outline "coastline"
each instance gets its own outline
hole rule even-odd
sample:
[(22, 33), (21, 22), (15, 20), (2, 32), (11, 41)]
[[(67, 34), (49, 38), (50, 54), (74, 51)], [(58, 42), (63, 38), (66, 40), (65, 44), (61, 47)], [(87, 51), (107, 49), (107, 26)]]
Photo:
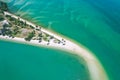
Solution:
[[(90, 74), (91, 80), (109, 80), (106, 73), (105, 72), (103, 68), (100, 63), (95, 56), (96, 55), (91, 54), (93, 53), (91, 52), (86, 48), (82, 45), (80, 43), (79, 45), (75, 42), (73, 40), (69, 39), (68, 38), (61, 35), (58, 35), (57, 33), (47, 30), (43, 28), (40, 30), (48, 34), (52, 35), (56, 38), (60, 40), (64, 38), (66, 42), (66, 45), (62, 45), (58, 44), (58, 45), (54, 43), (50, 42), (50, 45), (47, 45), (44, 41), (40, 43), (39, 44), (37, 40), (32, 40), (29, 42), (25, 41), (23, 38), (19, 38), (15, 37), (16, 38), (10, 38), (7, 36), (0, 36), (0, 39), (4, 40), (8, 40), (14, 42), (16, 42), (24, 44), (29, 44), (31, 45), (44, 47), (53, 48), (66, 51), (79, 56), (80, 57), (84, 59), (87, 64), (88, 69)], [(31, 23), (30, 22), (20, 18), (20, 20), (26, 21), (26, 23), (35, 27), (35, 24)], [(11, 15), (17, 18), (19, 18), (14, 15), (10, 14)], [(41, 27), (40, 25), (39, 27)]]

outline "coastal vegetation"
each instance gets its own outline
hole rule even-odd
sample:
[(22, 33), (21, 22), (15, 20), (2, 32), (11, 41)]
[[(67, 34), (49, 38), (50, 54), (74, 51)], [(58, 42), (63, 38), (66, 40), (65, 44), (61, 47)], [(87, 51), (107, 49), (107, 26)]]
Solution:
[(35, 35), (35, 31), (34, 31), (30, 33), (29, 34), (25, 39), (26, 41), (30, 41)]
[(4, 11), (8, 11), (8, 9), (7, 4), (1, 1), (0, 0), (1, 10)]
[[(53, 47), (53, 48), (61, 48), (68, 51), (68, 52), (73, 53), (75, 54), (75, 57), (77, 55), (81, 57), (86, 61), (87, 67), (88, 69), (90, 74), (91, 80), (109, 80), (109, 79), (107, 79), (106, 73), (104, 72), (104, 69), (103, 70), (101, 64), (99, 64), (99, 62), (94, 55), (91, 54), (90, 52), (85, 49), (84, 49), (84, 47), (80, 46), (77, 44), (75, 42), (71, 41), (69, 39), (62, 39), (63, 37), (60, 36), (56, 34), (52, 34), (51, 32), (43, 30), (43, 28), (41, 29), (41, 27), (37, 25), (31, 23), (25, 20), (24, 20), (18, 16), (13, 15), (14, 15), (5, 10), (5, 9), (1, 9), (1, 13), (3, 17), (3, 19), (0, 21), (0, 38), (6, 39), (6, 35), (9, 40), (14, 40), (17, 41), (19, 39), (19, 41), (23, 43), (23, 42), (30, 42), (30, 43), (27, 44), (36, 44), (36, 43), (39, 44), (40, 42), (46, 42), (48, 46), (50, 43), (51, 42), (51, 39), (55, 43), (49, 47)], [(66, 44), (66, 41), (67, 41), (67, 45), (65, 45)], [(63, 44), (63, 45), (59, 45), (59, 44)], [(36, 41), (39, 41), (39, 43), (37, 42)], [(43, 44), (45, 46), (46, 44)], [(6, 16), (8, 16), (7, 18)], [(63, 45), (65, 45), (64, 47)], [(13, 39), (10, 39), (13, 38)], [(35, 40), (33, 41), (33, 40)], [(67, 40), (65, 41), (65, 40)], [(24, 41), (22, 42), (22, 41)], [(32, 43), (32, 42), (34, 42)], [(50, 34), (49, 34), (50, 33)], [(54, 35), (54, 36), (53, 35)], [(31, 42), (30, 41), (31, 41)], [(35, 42), (34, 41), (35, 41)], [(56, 45), (57, 44), (57, 45)], [(94, 70), (94, 71), (93, 71)]]
[(18, 16), (10, 15), (12, 14), (6, 14), (9, 13), (8, 10), (7, 6), (6, 4), (2, 2), (1, 4), (0, 11), (0, 35), (12, 37), (11, 38), (17, 37), (20, 38), (24, 38), (25, 41), (38, 40), (39, 42), (39, 43), (43, 41), (47, 42), (47, 45), (49, 45), (51, 40), (53, 40), (54, 43), (59, 44), (60, 44), (60, 43), (64, 45), (62, 42), (62, 40), (60, 40), (49, 34), (46, 34), (48, 33), (42, 31), (40, 26), (37, 25), (33, 26), (35, 25), (31, 25), (26, 21), (22, 19)]

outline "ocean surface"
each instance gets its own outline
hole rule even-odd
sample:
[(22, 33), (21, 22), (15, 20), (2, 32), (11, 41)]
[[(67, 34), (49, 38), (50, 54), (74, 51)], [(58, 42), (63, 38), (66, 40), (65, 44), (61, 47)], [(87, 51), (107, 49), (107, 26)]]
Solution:
[[(82, 44), (90, 50), (95, 54), (102, 64), (110, 79), (111, 80), (119, 80), (120, 78), (120, 21), (120, 1), (118, 0), (7, 0), (8, 2), (9, 8), (11, 12), (19, 16), (37, 24), (40, 25), (49, 30), (52, 30), (59, 33), (60, 34), (66, 36), (79, 43)], [(0, 78), (4, 80), (37, 80), (89, 80), (89, 75), (86, 67), (83, 61), (79, 58), (74, 55), (69, 55), (67, 54), (69, 53), (60, 51), (36, 47), (20, 44), (2, 41), (0, 41), (0, 66), (0, 72), (1, 76)]]

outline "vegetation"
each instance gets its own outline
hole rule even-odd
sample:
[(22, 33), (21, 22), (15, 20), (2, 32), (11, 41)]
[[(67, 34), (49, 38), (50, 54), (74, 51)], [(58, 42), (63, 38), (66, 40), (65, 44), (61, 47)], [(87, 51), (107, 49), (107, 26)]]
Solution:
[(8, 10), (7, 4), (1, 1), (0, 3), (1, 5), (1, 10), (5, 11), (9, 11)]
[(4, 19), (3, 12), (4, 11), (0, 10), (0, 21), (3, 21)]
[(50, 35), (49, 34), (43, 33), (43, 35), (42, 36), (44, 41), (49, 41), (50, 37), (49, 39)]
[[(12, 38), (17, 37), (23, 38), (27, 41), (31, 41), (32, 39), (36, 40), (40, 40), (38, 41), (41, 42), (43, 40), (47, 42), (47, 46), (48, 45), (50, 44), (50, 40), (53, 39), (54, 41), (54, 43), (60, 44), (61, 42), (59, 39), (55, 38), (53, 37), (55, 36), (52, 36), (42, 31), (41, 30), (41, 26), (39, 29), (39, 26), (37, 26), (35, 27), (29, 24), (26, 24), (28, 23), (23, 21), (19, 18), (16, 18), (11, 16), (11, 15), (8, 14), (8, 15), (5, 14), (4, 16), (1, 11), (0, 13), (0, 21), (6, 20), (9, 24), (9, 26), (6, 22), (2, 27), (1, 29), (0, 27), (0, 35), (6, 36), (4, 35), (6, 35), (10, 37), (14, 37)], [(2, 4), (2, 7), (4, 5), (5, 8), (6, 5), (5, 4)], [(64, 44), (62, 45), (65, 45), (65, 41)]]
[(9, 15), (5, 15), (5, 17), (9, 19), (10, 18), (12, 17)]
[(13, 30), (13, 34), (16, 35), (19, 33), (20, 33), (19, 28), (16, 26)]
[(35, 29), (31, 24), (30, 27), (31, 29)]
[(29, 33), (28, 37), (25, 38), (26, 41), (30, 41), (35, 35), (35, 31), (31, 31), (33, 32)]
[(0, 21), (3, 21), (4, 19), (5, 18), (1, 18), (0, 16)]
[(42, 33), (39, 33), (38, 37), (39, 35), (40, 39), (42, 37)]

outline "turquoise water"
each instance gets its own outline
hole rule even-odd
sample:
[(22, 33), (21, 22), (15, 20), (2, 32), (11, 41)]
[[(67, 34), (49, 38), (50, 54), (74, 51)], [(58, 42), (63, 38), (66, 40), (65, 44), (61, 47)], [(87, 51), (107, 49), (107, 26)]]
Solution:
[(8, 42), (2, 41), (0, 41), (0, 52), (1, 50), (0, 57), (0, 80), (77, 80), (75, 79), (89, 80), (89, 75), (87, 69), (84, 64), (84, 61), (79, 59), (78, 58), (76, 55), (67, 55), (70, 53), (55, 50), (51, 50), (51, 49), (35, 47), (33, 46), (20, 44)]
[[(120, 68), (119, 70), (120, 64), (120, 58), (119, 60), (120, 52), (120, 42), (119, 44), (120, 38), (120, 22), (119, 24), (120, 18), (120, 1), (118, 0), (18, 0), (10, 0), (13, 2), (8, 3), (11, 12), (33, 22), (46, 28), (57, 32), (70, 38), (84, 45), (94, 53), (101, 62), (103, 65), (105, 69), (111, 80), (119, 80), (120, 78)], [(80, 78), (83, 80), (85, 79)], [(75, 79), (70, 79), (73, 80)]]

